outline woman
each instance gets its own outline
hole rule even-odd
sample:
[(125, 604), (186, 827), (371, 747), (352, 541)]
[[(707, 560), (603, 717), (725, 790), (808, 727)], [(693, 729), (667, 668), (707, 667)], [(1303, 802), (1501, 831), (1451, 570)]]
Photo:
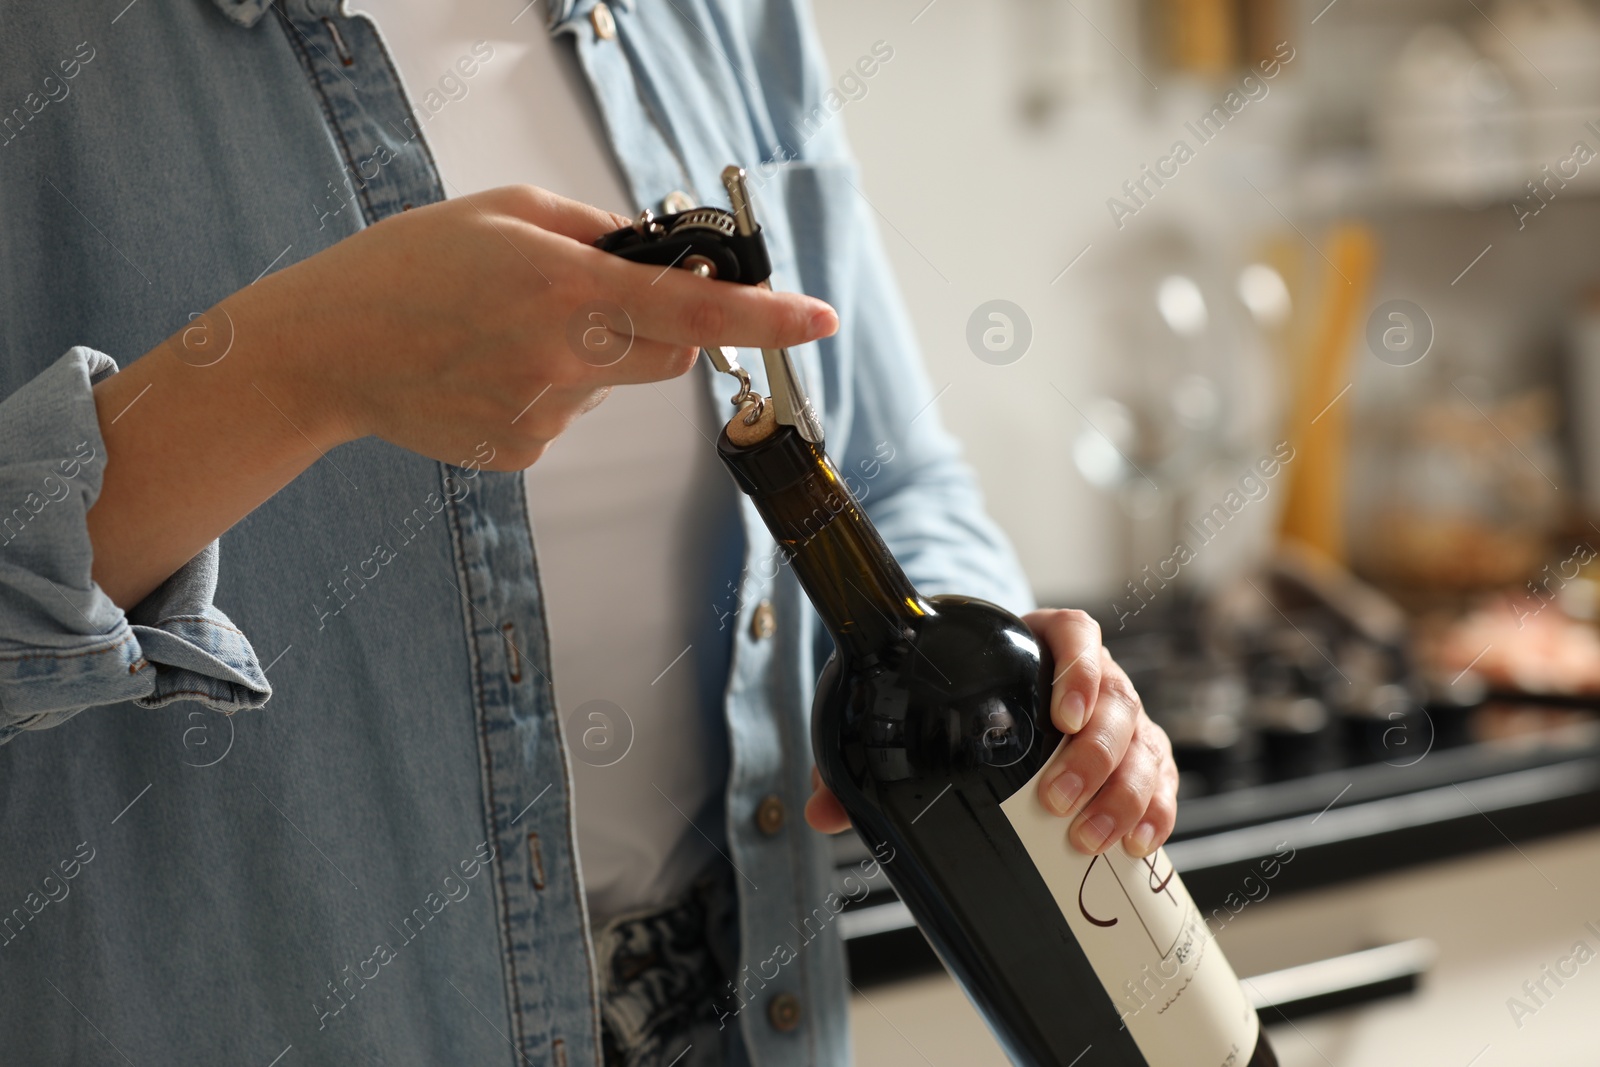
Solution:
[[(122, 5), (86, 12), (55, 4), (11, 12), (1, 50), (0, 265), (6, 301), (0, 397), (0, 796), (0, 991), (7, 1062), (50, 1065), (118, 1054), (135, 1062), (835, 1064), (848, 1060), (844, 975), (837, 937), (816, 936), (773, 978), (748, 976), (831, 889), (828, 841), (786, 812), (841, 830), (837, 803), (814, 792), (805, 719), (822, 636), (760, 524), (728, 507), (690, 516), (641, 576), (660, 626), (634, 626), (598, 578), (574, 643), (629, 672), (695, 669), (650, 715), (610, 780), (563, 685), (561, 599), (583, 612), (585, 582), (562, 580), (547, 611), (526, 511), (546, 449), (616, 386), (685, 382), (724, 405), (727, 386), (688, 376), (698, 345), (793, 346), (822, 409), (834, 457), (851, 468), (877, 460), (867, 507), (915, 582), (1028, 608), (1026, 585), (935, 412), (837, 125), (813, 122), (829, 80), (804, 11), (786, 3), (475, 5), (461, 17), (493, 23), (438, 71), (394, 61), (370, 21), (326, 0), (212, 0)], [(750, 166), (776, 268), (773, 294), (628, 264), (590, 246), (626, 218), (458, 163), (438, 170), (428, 145), (521, 60), (494, 49), (554, 34), (583, 72), (564, 107), (595, 108), (632, 209), (712, 201), (727, 162)], [(1055, 719), (1091, 743), (1069, 745), (1045, 787), (1081, 847), (1153, 849), (1170, 831), (1175, 777), (1168, 749), (1080, 613), (1030, 615), (1060, 662)], [(637, 789), (664, 765), (674, 723), (697, 736), (695, 773)], [(603, 437), (640, 465), (658, 448), (706, 449), (606, 423)], [(612, 484), (595, 474), (569, 495), (568, 522), (599, 524)], [(673, 669), (631, 643), (664, 627), (702, 649)], [(659, 848), (605, 847), (608, 827), (655, 818)], [(581, 338), (598, 306), (623, 359), (599, 358)], [(667, 591), (674, 568), (708, 584), (680, 610)], [(418, 9), (375, 6), (397, 39)], [(651, 808), (604, 807), (611, 788)]]

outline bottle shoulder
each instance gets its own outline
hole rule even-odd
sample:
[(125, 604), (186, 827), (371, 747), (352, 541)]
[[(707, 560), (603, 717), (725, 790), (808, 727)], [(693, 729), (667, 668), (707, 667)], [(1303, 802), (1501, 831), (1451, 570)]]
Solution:
[(834, 763), (863, 787), (959, 778), (987, 781), (985, 791), (1003, 799), (1035, 774), (1060, 739), (1049, 719), (1049, 694), (1052, 671), (1049, 654), (1018, 617), (986, 601), (960, 596), (929, 597), (930, 613), (907, 630), (905, 640), (867, 655), (837, 650), (820, 677), (813, 720), (815, 748), (820, 762)]
[(903, 640), (864, 654), (837, 646), (826, 669), (837, 674), (877, 678), (884, 675), (918, 689), (931, 689), (930, 698), (968, 690), (975, 686), (1014, 683), (1024, 676), (1032, 677), (1049, 657), (1048, 651), (1034, 636), (1020, 618), (998, 606), (981, 599), (949, 594), (925, 598), (928, 614), (909, 623), (902, 631)]

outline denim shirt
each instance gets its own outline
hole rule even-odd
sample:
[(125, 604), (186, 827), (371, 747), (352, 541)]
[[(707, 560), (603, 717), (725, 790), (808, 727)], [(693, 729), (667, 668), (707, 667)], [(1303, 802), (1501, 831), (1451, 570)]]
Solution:
[[(264, 273), (311, 255), (377, 219), (448, 194), (373, 25), (326, 0), (110, 0), (106, 3), (11, 5), (0, 44), (0, 734), (0, 985), (0, 1063), (33, 1066), (71, 1063), (598, 1064), (595, 968), (575, 855), (564, 737), (551, 691), (538, 571), (518, 475), (482, 471), (484, 451), (444, 465), (369, 438), (333, 450), (126, 614), (93, 584), (85, 514), (97, 495), (106, 459), (90, 386)], [(794, 353), (823, 416), (830, 450), (912, 578), (925, 592), (959, 590), (1024, 610), (1030, 594), (939, 414), (827, 91), (833, 79), (799, 0), (676, 0), (614, 5), (614, 35), (592, 0), (549, 0), (533, 14), (573, 40), (638, 208), (681, 192), (697, 203), (723, 201), (717, 174), (731, 161), (749, 168), (780, 289), (812, 293), (840, 310), (840, 334)], [(736, 583), (691, 605), (732, 648), (724, 707), (732, 752), (724, 828), (740, 891), (741, 970), (731, 1012), (757, 1065), (848, 1062), (843, 952), (833, 929), (811, 934), (837, 908), (828, 843), (799, 817), (810, 788), (809, 703), (828, 641), (747, 500), (738, 527), (719, 536), (745, 562)], [(159, 417), (160, 396), (141, 397), (120, 417)], [(729, 384), (704, 380), (724, 404)]]

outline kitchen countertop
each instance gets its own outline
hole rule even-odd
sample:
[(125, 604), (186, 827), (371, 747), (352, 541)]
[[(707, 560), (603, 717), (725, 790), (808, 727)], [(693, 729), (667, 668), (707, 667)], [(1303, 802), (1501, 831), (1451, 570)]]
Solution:
[[(1287, 1022), (1265, 1021), (1283, 1067), (1522, 1067), (1591, 1067), (1600, 1061), (1600, 938), (1584, 926), (1600, 926), (1600, 829), (1545, 839), (1291, 895), (1271, 895), (1244, 908), (1218, 936), (1237, 972), (1248, 976), (1410, 938), (1436, 941), (1440, 956), (1415, 993), (1333, 1013)], [(1008, 1063), (963, 995), (945, 974), (857, 992), (851, 1006), (856, 1063), (876, 1067), (1004, 1067)], [(1521, 988), (1569, 954), (1581, 940), (1596, 954), (1559, 988), (1551, 980), (1542, 1005)], [(1507, 1000), (1516, 997), (1531, 1010), (1514, 1016)]]

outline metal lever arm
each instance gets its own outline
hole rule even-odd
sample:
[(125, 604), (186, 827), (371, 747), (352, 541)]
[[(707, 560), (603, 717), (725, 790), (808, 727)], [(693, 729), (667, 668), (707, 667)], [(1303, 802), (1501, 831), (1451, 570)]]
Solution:
[[(775, 415), (780, 424), (793, 426), (805, 441), (820, 445), (823, 435), (820, 421), (801, 384), (799, 376), (786, 348), (761, 349)], [(724, 169), (721, 176), (729, 197), (737, 233), (744, 237), (755, 237), (760, 231), (755, 221), (745, 181), (745, 170), (732, 165)], [(758, 285), (770, 289), (770, 281), (764, 278)]]

